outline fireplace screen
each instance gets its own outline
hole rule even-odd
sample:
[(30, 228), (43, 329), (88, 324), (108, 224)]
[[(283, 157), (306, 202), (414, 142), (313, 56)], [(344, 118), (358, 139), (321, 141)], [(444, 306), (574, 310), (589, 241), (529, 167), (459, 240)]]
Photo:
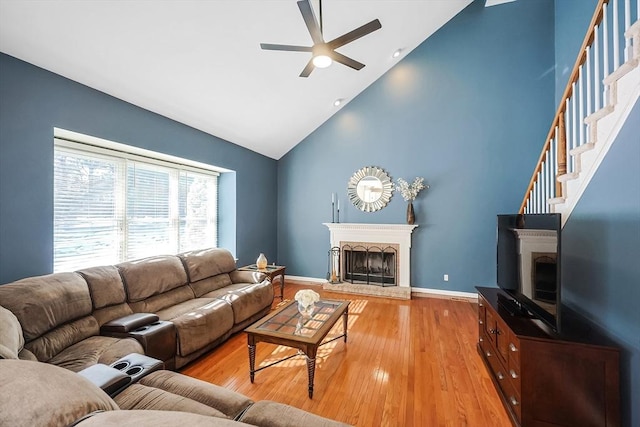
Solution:
[(532, 269), (531, 273), (532, 277), (533, 299), (554, 304), (556, 303), (557, 285), (557, 274), (556, 253), (544, 253), (532, 252)]
[(396, 265), (397, 261), (397, 250), (392, 246), (384, 247), (356, 245), (358, 246), (344, 245), (342, 248), (343, 258), (343, 279), (352, 283), (363, 283), (381, 286), (393, 286), (397, 285)]

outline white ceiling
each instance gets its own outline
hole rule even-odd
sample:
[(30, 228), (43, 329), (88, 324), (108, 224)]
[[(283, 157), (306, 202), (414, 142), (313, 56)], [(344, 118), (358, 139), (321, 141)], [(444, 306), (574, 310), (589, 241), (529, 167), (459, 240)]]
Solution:
[[(473, 0), (323, 0), (324, 40), (330, 40), (377, 18), (381, 21), (381, 29), (342, 47), (338, 51), (367, 65), (358, 72), (339, 64), (313, 71), (309, 78), (298, 77), (310, 57), (309, 53), (260, 50), (259, 42), (311, 46), (311, 40), (295, 0), (27, 0), (0, 0), (0, 51), (149, 110), (275, 159), (279, 159), (339, 110), (332, 104), (338, 97), (350, 101)], [(404, 50), (397, 60), (390, 56), (399, 48)], [(318, 2), (311, 2), (318, 17)]]

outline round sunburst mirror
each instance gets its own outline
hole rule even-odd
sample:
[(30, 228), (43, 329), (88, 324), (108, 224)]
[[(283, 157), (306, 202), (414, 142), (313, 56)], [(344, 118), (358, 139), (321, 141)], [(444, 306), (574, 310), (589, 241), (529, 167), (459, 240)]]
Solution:
[(349, 181), (347, 190), (349, 199), (354, 206), (360, 210), (366, 212), (375, 212), (385, 207), (392, 197), (393, 185), (390, 176), (381, 168), (374, 166), (369, 166), (360, 169), (353, 174)]

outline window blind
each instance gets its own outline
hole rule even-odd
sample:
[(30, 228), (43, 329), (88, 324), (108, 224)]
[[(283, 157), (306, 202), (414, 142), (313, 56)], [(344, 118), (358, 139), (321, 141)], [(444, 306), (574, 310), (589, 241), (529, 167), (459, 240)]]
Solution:
[(217, 172), (195, 170), (187, 166), (83, 145), (56, 140), (54, 151), (54, 272), (71, 271), (90, 266), (105, 265), (161, 254), (171, 254), (191, 250), (217, 246)]

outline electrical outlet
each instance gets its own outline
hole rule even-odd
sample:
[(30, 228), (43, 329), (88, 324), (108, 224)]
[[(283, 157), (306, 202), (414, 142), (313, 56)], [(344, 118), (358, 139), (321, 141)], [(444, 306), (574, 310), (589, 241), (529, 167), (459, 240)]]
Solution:
[(448, 274), (444, 274), (443, 280), (446, 282), (450, 281), (449, 280), (449, 276)]

